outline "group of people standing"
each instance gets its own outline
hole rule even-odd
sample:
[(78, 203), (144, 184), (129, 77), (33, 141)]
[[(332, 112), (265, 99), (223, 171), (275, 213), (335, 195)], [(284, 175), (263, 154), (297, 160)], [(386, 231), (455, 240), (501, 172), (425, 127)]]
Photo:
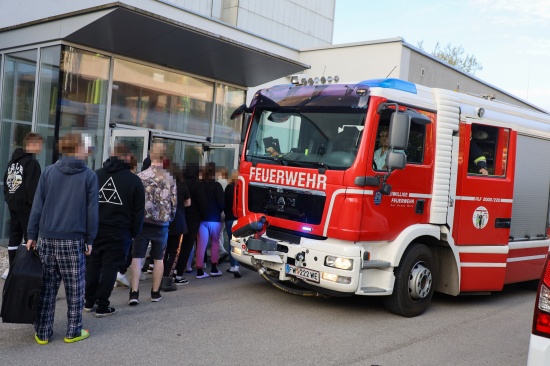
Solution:
[[(144, 260), (148, 254), (153, 264), (150, 300), (155, 303), (163, 299), (160, 291), (175, 291), (176, 286), (189, 283), (184, 277), (192, 250), (195, 245), (196, 278), (217, 277), (223, 275), (218, 267), (220, 242), (224, 220), (229, 239), (234, 218), (232, 207), (236, 175), (232, 173), (225, 190), (216, 179), (216, 169), (213, 163), (201, 168), (198, 164), (188, 164), (184, 170), (177, 163), (167, 161), (164, 143), (153, 143), (150, 150), (150, 165), (137, 174), (135, 159), (126, 146), (117, 143), (101, 169), (94, 172), (85, 165), (92, 148), (90, 136), (72, 133), (62, 137), (59, 142), (60, 160), (42, 170), (34, 157), (42, 148), (42, 138), (33, 132), (25, 137), (24, 148), (15, 150), (4, 178), (4, 194), (10, 210), (11, 218), (9, 250), (10, 266), (23, 237), (28, 250), (36, 249), (43, 265), (42, 288), (35, 320), (35, 341), (40, 344), (47, 344), (52, 337), (56, 296), (62, 280), (67, 294), (68, 320), (65, 342), (69, 343), (86, 339), (90, 333), (82, 327), (82, 310), (95, 313), (95, 317), (106, 317), (116, 312), (109, 301), (118, 273), (130, 266), (130, 284), (129, 305), (139, 305), (139, 284)], [(210, 273), (205, 272), (204, 260), (207, 246), (211, 241), (211, 264)], [(231, 266), (228, 271), (240, 278), (238, 262), (230, 256)]]

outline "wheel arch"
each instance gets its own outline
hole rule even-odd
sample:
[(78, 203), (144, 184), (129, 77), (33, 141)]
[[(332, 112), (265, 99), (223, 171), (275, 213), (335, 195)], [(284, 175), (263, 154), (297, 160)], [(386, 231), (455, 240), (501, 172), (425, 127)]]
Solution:
[(423, 224), (411, 226), (404, 230), (393, 242), (395, 245), (389, 245), (388, 248), (395, 248), (391, 254), (391, 264), (395, 269), (399, 266), (406, 251), (414, 245), (423, 244), (427, 246), (432, 252), (436, 267), (436, 273), (435, 290), (439, 292), (455, 296), (460, 293), (460, 275), (456, 256), (448, 242), (441, 240), (441, 234), (440, 227), (435, 225), (426, 225)]

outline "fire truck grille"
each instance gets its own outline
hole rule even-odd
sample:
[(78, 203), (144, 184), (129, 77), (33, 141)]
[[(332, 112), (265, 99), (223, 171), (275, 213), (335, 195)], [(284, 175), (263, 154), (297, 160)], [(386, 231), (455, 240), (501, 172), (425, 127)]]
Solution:
[[(300, 236), (285, 232), (268, 228), (266, 232), (267, 236), (270, 238), (275, 239), (281, 241), (288, 242), (294, 244), (299, 244), (300, 242), (301, 237)], [(286, 251), (284, 252), (288, 252), (288, 248), (285, 247)]]
[(298, 222), (316, 225), (320, 224), (326, 199), (326, 195), (314, 194), (310, 191), (289, 189), (269, 186), (249, 184), (248, 211), (259, 213), (264, 213), (270, 216)]
[(288, 253), (288, 246), (284, 242), (292, 244), (300, 244), (300, 240), (302, 237), (307, 238), (318, 240), (325, 240), (328, 238), (321, 236), (295, 231), (273, 226), (269, 226), (266, 232), (266, 234), (269, 238), (277, 240), (280, 242), (277, 246), (277, 251)]

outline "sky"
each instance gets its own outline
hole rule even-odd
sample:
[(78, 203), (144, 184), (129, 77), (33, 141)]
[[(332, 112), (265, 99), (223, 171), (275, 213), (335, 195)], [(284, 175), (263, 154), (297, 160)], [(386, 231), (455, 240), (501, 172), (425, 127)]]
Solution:
[(475, 76), (486, 82), (550, 112), (550, 0), (336, 0), (333, 44), (349, 43), (399, 37), (415, 47), (422, 41), (425, 52), (431, 53), (438, 41), (442, 47), (449, 43), (454, 46), (462, 46), (466, 54), (474, 55), (484, 69), (475, 73)]

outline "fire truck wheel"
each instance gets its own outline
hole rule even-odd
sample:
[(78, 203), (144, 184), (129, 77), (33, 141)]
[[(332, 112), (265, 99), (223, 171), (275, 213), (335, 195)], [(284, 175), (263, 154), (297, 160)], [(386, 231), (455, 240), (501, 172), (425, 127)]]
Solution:
[(406, 317), (412, 317), (420, 315), (425, 311), (431, 301), (434, 291), (434, 285), (435, 263), (433, 259), (431, 250), (425, 245), (421, 244), (416, 244), (407, 250), (404, 255), (399, 266), (395, 270), (395, 277), (396, 275), (393, 294), (385, 298), (385, 306), (391, 312)]

